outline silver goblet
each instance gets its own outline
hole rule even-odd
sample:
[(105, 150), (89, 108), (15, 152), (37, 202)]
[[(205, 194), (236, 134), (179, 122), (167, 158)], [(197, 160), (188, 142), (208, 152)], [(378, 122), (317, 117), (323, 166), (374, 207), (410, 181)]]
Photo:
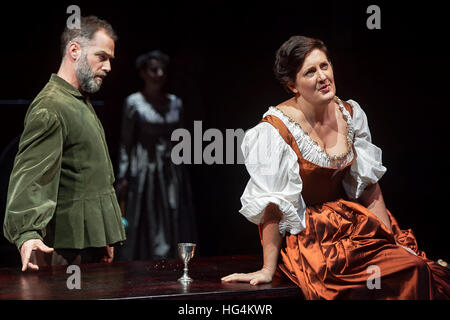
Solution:
[(179, 282), (183, 282), (184, 283), (193, 281), (193, 279), (188, 276), (188, 265), (189, 261), (193, 258), (195, 252), (196, 244), (192, 243), (178, 243), (178, 254), (180, 258), (184, 263), (184, 272), (183, 276), (178, 279)]

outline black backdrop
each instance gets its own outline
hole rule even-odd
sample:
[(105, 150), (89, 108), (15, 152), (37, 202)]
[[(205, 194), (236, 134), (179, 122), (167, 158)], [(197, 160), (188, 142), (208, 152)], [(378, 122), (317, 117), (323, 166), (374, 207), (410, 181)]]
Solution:
[[(243, 2), (215, 1), (209, 4), (167, 1), (163, 3), (155, 1), (92, 4), (88, 2), (32, 3), (15, 3), (3, 9), (0, 21), (1, 50), (0, 55), (0, 101), (0, 154), (21, 131), (27, 104), (12, 104), (11, 100), (32, 100), (60, 64), (59, 37), (68, 17), (66, 7), (77, 3), (83, 15), (93, 14), (109, 21), (119, 35), (112, 70), (99, 93), (92, 100), (105, 102), (95, 108), (104, 125), (111, 156), (117, 167), (118, 145), (122, 103), (125, 97), (141, 87), (134, 70), (134, 60), (138, 54), (157, 48), (167, 52), (172, 57), (170, 89), (184, 100), (187, 128), (192, 130), (194, 119), (203, 121), (203, 129), (216, 128), (225, 133), (226, 129), (249, 128), (256, 125), (268, 106), (277, 104), (288, 97), (271, 75), (275, 50), (291, 35), (299, 34), (320, 38), (328, 45), (334, 65), (338, 96), (343, 99), (353, 99), (360, 103), (368, 117), (373, 140), (383, 151), (383, 161), (388, 170), (380, 182), (388, 209), (395, 215), (402, 228), (413, 228), (420, 246), (432, 258), (450, 258), (447, 247), (448, 211), (447, 206), (449, 173), (447, 143), (449, 137), (446, 110), (448, 106), (448, 54), (443, 48), (448, 30), (445, 11), (439, 4), (410, 2), (395, 4), (378, 2), (308, 1), (296, 0), (270, 5), (259, 2)], [(238, 213), (241, 194), (249, 177), (243, 165), (202, 165), (189, 165), (199, 228), (199, 251), (201, 255), (261, 253), (257, 228)], [(0, 265), (15, 265), (18, 261), (17, 251), (1, 237)], [(381, 30), (368, 30), (366, 7), (375, 3), (381, 8)], [(2, 220), (8, 179), (8, 160), (2, 163), (0, 187)]]

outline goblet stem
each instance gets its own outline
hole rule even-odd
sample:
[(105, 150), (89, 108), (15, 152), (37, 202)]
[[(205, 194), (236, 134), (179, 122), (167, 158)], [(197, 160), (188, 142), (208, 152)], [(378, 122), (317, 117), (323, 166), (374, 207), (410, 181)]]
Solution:
[(184, 283), (190, 282), (193, 280), (189, 277), (188, 272), (188, 264), (186, 261), (184, 264), (183, 275), (182, 277), (177, 280)]
[(188, 277), (188, 265), (186, 261), (184, 264), (184, 276), (183, 276), (186, 280)]

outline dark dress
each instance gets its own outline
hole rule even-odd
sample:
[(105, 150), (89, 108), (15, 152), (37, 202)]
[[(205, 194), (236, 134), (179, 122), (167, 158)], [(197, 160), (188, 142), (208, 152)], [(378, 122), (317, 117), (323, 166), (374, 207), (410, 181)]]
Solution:
[(172, 131), (182, 125), (182, 100), (172, 94), (168, 94), (169, 108), (165, 114), (161, 114), (149, 103), (145, 99), (142, 93), (138, 92), (128, 96), (125, 102), (121, 138), (118, 180), (125, 178), (128, 182), (128, 193), (126, 199), (124, 214), (129, 224), (127, 231), (127, 240), (119, 254), (119, 260), (142, 260), (175, 257), (177, 242), (190, 242), (196, 240), (196, 229), (195, 225), (191, 191), (188, 174), (183, 165), (175, 165), (171, 160), (171, 152), (172, 146), (171, 137)]

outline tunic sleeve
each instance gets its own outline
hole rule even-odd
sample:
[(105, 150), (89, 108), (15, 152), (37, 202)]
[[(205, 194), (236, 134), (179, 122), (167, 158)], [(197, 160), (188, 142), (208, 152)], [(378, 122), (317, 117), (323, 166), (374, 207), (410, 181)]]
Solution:
[(371, 134), (370, 132), (366, 115), (358, 103), (352, 100), (347, 101), (353, 106), (353, 120), (355, 136), (354, 137), (354, 145), (357, 156), (356, 160), (353, 163), (343, 181), (343, 186), (349, 198), (354, 199), (359, 198), (367, 186), (377, 183), (387, 170), (382, 164), (382, 150), (372, 143)]
[(130, 98), (127, 98), (124, 104), (123, 111), (123, 115), (121, 127), (121, 131), (119, 147), (119, 163), (118, 170), (117, 179), (127, 178), (130, 174), (131, 167), (130, 163), (131, 159), (131, 151), (135, 143), (134, 139), (135, 135), (135, 128), (136, 110), (133, 104), (130, 100)]
[(247, 170), (250, 176), (248, 183), (241, 198), (242, 207), (240, 211), (248, 220), (256, 224), (261, 224), (265, 209), (270, 203), (277, 204), (283, 215), (279, 225), (280, 234), (284, 235), (286, 231), (296, 235), (305, 228), (305, 212), (306, 206), (301, 195), (302, 186), (296, 154), (286, 143), (274, 127), (268, 123), (261, 123), (247, 131), (241, 146)]
[(31, 239), (44, 239), (46, 232), (46, 226), (53, 216), (56, 206), (61, 168), (61, 161), (63, 145), (63, 134), (61, 124), (56, 115), (46, 109), (39, 109), (31, 112), (25, 123), (25, 127), (19, 145), (10, 179), (4, 224), (4, 235), (8, 240), (16, 245), (19, 250), (24, 242)]

